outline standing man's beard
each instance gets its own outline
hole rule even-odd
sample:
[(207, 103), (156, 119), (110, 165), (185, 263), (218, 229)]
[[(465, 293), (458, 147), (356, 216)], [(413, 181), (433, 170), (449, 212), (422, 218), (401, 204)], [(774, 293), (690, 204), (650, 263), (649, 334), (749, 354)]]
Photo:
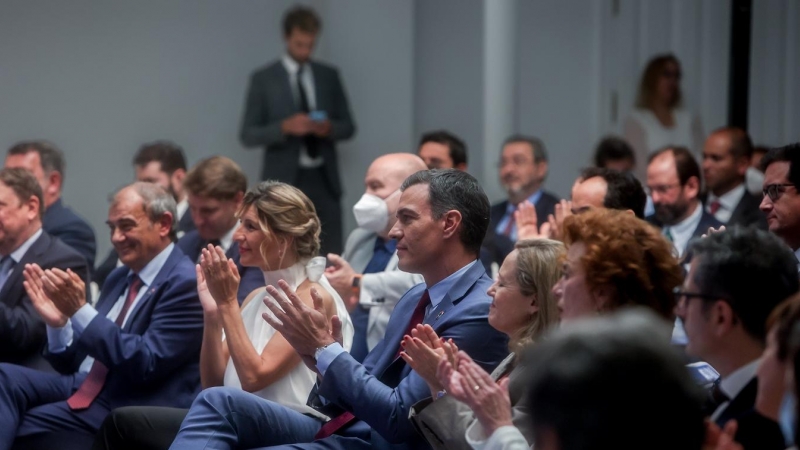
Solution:
[(674, 225), (684, 216), (688, 209), (688, 202), (680, 199), (678, 202), (671, 204), (666, 204), (654, 205), (656, 219), (665, 225)]

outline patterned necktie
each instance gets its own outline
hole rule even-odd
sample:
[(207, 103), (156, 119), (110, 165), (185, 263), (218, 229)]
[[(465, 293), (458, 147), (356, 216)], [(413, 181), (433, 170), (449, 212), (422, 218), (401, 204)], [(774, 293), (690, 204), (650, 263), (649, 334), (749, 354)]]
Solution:
[[(300, 107), (301, 111), (307, 114), (310, 112), (310, 108), (306, 91), (302, 82), (302, 77), (303, 73), (306, 68), (306, 65), (300, 65), (296, 75), (296, 84), (300, 102)], [(313, 135), (307, 135), (303, 138), (309, 158), (316, 158), (319, 152), (318, 151), (316, 139)]]
[[(109, 369), (99, 361), (95, 360), (89, 372), (77, 391), (66, 401), (71, 410), (82, 410), (89, 407), (102, 389)], [(129, 280), (129, 291), (124, 304), (115, 322), (121, 328), (126, 316), (142, 285), (142, 281), (135, 273)]]
[(710, 203), (709, 207), (709, 211), (712, 215), (716, 215), (716, 214), (719, 210), (721, 206), (721, 203), (717, 200), (715, 200)]
[[(333, 418), (322, 426), (315, 436), (315, 440), (327, 438), (336, 432), (353, 421), (356, 417), (351, 413), (347, 411)], [(404, 335), (409, 334), (411, 329), (423, 322), (426, 309), (430, 302), (429, 290), (425, 290), (416, 307), (412, 315), (408, 326)], [(401, 351), (399, 346), (395, 359)]]
[(7, 255), (0, 260), (0, 289), (1, 291), (11, 274), (15, 265), (15, 262), (11, 256)]

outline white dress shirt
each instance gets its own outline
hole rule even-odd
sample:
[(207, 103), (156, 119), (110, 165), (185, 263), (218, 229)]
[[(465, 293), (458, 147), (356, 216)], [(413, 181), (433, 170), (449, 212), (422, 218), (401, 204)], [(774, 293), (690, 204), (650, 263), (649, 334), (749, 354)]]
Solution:
[(735, 398), (755, 376), (761, 358), (759, 358), (741, 367), (720, 381), (720, 389), (730, 400), (720, 404), (711, 416), (711, 420), (715, 421), (727, 407), (731, 400)]
[[(710, 192), (705, 206), (707, 212), (713, 214), (716, 219), (726, 224), (730, 221), (733, 212), (738, 205), (744, 195), (746, 187), (743, 183), (719, 197)], [(711, 212), (711, 204), (715, 201), (719, 202), (720, 206), (715, 214)]]
[[(308, 106), (310, 111), (316, 110), (316, 97), (315, 93), (313, 72), (310, 64), (306, 63), (300, 80), (306, 95)], [(288, 55), (284, 55), (282, 59), (282, 63), (289, 75), (290, 85), (296, 105), (300, 106), (300, 95), (297, 84), (297, 73), (300, 67), (298, 63)], [(320, 155), (315, 158), (311, 158), (306, 148), (303, 144), (300, 149), (299, 162), (300, 167), (305, 168), (314, 168), (319, 167), (324, 163)]]
[[(18, 248), (13, 251), (9, 255), (14, 262), (18, 264), (36, 240), (42, 235), (43, 229), (39, 228), (34, 234), (21, 244)], [(13, 266), (11, 270), (13, 271)]]
[[(51, 353), (61, 353), (72, 344), (76, 336), (80, 335), (99, 312), (87, 302), (69, 319), (64, 327), (58, 328), (47, 326), (48, 348)], [(128, 313), (123, 321), (122, 328), (126, 324), (138, 304), (150, 287), (174, 248), (175, 244), (171, 243), (155, 257), (137, 274), (142, 282), (136, 297), (128, 309)], [(128, 294), (128, 288), (126, 288), (106, 315), (107, 320), (116, 321), (123, 307)], [(88, 373), (94, 361), (93, 357), (87, 356), (79, 367), (79, 373)], [(134, 271), (129, 271), (127, 276), (131, 275)]]
[(681, 222), (674, 225), (663, 227), (662, 234), (666, 235), (670, 233), (672, 237), (672, 243), (678, 257), (682, 257), (686, 249), (686, 248), (702, 218), (702, 208), (699, 203), (695, 208), (694, 212)]

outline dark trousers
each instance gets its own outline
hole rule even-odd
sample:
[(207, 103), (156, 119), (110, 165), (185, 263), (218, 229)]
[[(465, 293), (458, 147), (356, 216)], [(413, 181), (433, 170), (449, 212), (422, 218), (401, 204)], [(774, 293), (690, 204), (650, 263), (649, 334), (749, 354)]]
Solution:
[(183, 421), (189, 411), (188, 409), (161, 407), (142, 407), (134, 406), (115, 409), (109, 414), (98, 431), (92, 450), (167, 450), (175, 439)]
[(331, 188), (325, 170), (321, 167), (312, 169), (299, 169), (294, 186), (306, 194), (313, 203), (322, 226), (320, 255), (326, 255), (330, 253), (341, 254), (343, 250), (343, 230), (340, 199)]

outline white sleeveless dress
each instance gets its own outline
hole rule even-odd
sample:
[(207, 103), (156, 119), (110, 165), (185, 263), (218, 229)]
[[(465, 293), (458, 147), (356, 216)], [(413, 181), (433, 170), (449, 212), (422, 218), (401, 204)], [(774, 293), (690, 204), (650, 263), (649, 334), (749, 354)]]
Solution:
[[(307, 278), (321, 286), (333, 297), (338, 317), (342, 320), (343, 346), (348, 351), (351, 346), (354, 329), (343, 301), (323, 275), (326, 261), (324, 257), (315, 257), (308, 261), (300, 262), (288, 268), (276, 271), (264, 272), (265, 285), (272, 285), (280, 290), (277, 282), (283, 278), (295, 291)], [(280, 379), (253, 394), (283, 405), (299, 412), (318, 415), (320, 414), (305, 404), (316, 380), (316, 375), (301, 362), (290, 372)], [(263, 287), (255, 296), (242, 306), (241, 313), (245, 329), (256, 351), (260, 354), (277, 331), (262, 318), (262, 313), (269, 312), (263, 301), (266, 297), (274, 301)], [(241, 383), (232, 360), (229, 359), (224, 375), (223, 386), (241, 389)]]

